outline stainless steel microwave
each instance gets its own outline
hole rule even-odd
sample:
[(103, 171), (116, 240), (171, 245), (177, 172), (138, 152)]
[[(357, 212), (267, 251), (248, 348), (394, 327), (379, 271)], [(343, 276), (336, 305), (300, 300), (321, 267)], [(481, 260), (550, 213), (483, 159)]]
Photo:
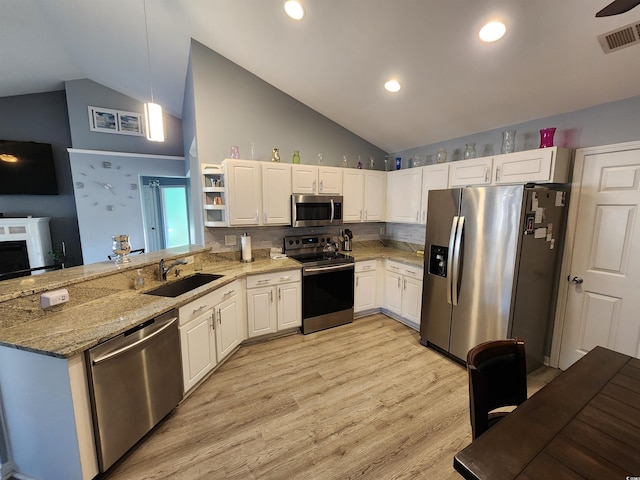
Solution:
[(342, 213), (343, 197), (331, 195), (292, 195), (291, 200), (291, 215), (293, 227), (330, 226), (343, 224)]

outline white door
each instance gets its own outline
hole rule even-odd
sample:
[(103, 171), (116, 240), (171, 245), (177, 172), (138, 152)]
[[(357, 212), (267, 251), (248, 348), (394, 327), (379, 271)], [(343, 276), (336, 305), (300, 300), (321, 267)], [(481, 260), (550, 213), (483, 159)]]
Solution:
[(248, 311), (249, 337), (254, 337), (275, 332), (277, 328), (276, 319), (276, 304), (274, 298), (274, 287), (269, 286), (261, 288), (247, 289), (247, 305)]
[(404, 277), (403, 282), (402, 305), (402, 317), (407, 319), (418, 325), (420, 324), (421, 316), (422, 286), (423, 281), (412, 278)]
[[(570, 266), (565, 279), (569, 279), (559, 361), (560, 368), (565, 369), (594, 347), (600, 345), (631, 356), (639, 357), (640, 323), (640, 296), (637, 289), (640, 284), (640, 220), (637, 215), (640, 204), (640, 144), (635, 143), (635, 149), (622, 150), (623, 145), (606, 152), (603, 148), (579, 150), (576, 156), (575, 182), (582, 180), (579, 189), (573, 193), (572, 209), (577, 208), (573, 247)], [(567, 238), (571, 243), (571, 231)]]
[(215, 339), (213, 327), (213, 310), (209, 311), (198, 317), (187, 324), (180, 327), (180, 334), (182, 357), (182, 363), (184, 387), (184, 392), (186, 392), (196, 385), (216, 364)]
[(402, 276), (392, 272), (387, 271), (385, 274), (385, 303), (388, 310), (397, 314), (402, 315)]
[(385, 217), (386, 193), (386, 172), (378, 171), (365, 171), (364, 194), (364, 201), (363, 205), (364, 211), (363, 220), (372, 222), (383, 221)]
[(236, 346), (240, 344), (241, 338), (241, 332), (239, 322), (239, 313), (238, 296), (234, 296), (218, 305), (215, 309), (216, 313), (217, 321), (215, 325), (215, 331), (217, 352), (217, 360), (219, 362), (232, 352)]
[(343, 169), (336, 167), (318, 167), (318, 178), (319, 184), (318, 193), (323, 194), (342, 195), (343, 191), (342, 174)]
[(353, 169), (344, 169), (343, 183), (344, 187), (343, 200), (343, 222), (347, 223), (352, 222), (358, 222), (362, 221), (364, 186), (364, 174), (363, 170)]
[(302, 323), (301, 290), (301, 283), (292, 283), (277, 286), (278, 302), (278, 331), (289, 328), (300, 327)]
[(449, 181), (449, 164), (436, 164), (428, 166), (422, 168), (423, 172), (422, 181), (422, 194), (421, 217), (421, 223), (426, 223), (426, 219), (428, 204), (428, 194), (430, 190), (443, 189), (447, 189)]
[(449, 181), (449, 188), (460, 187), (471, 185), (483, 185), (490, 184), (492, 180), (492, 173), (493, 157), (485, 157), (479, 159), (454, 162), (450, 164)]
[(422, 179), (422, 169), (406, 169), (387, 173), (387, 199), (386, 220), (390, 222), (405, 223), (419, 223), (420, 219)]
[(367, 310), (374, 309), (376, 305), (376, 270), (360, 272), (355, 274), (354, 305), (354, 312), (358, 312)]
[(263, 215), (263, 224), (268, 225), (289, 225), (291, 222), (291, 170), (290, 165), (274, 162), (262, 165), (263, 199), (262, 205)]
[(242, 225), (258, 225), (260, 222), (260, 214), (262, 197), (261, 192), (261, 181), (260, 183), (261, 171), (258, 162), (252, 162), (237, 160), (225, 160), (225, 167), (227, 174), (228, 203), (230, 223), (231, 226)]
[(318, 167), (306, 165), (292, 165), (292, 179), (291, 188), (293, 194), (317, 194), (318, 192), (317, 182), (318, 176)]

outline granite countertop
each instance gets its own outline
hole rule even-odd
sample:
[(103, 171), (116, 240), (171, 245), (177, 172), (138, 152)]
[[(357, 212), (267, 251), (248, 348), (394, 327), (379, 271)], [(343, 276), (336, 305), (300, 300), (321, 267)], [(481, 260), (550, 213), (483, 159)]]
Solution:
[[(70, 305), (44, 315), (33, 315), (35, 319), (0, 328), (0, 345), (21, 349), (59, 358), (69, 358), (86, 350), (170, 309), (182, 306), (206, 294), (247, 275), (274, 272), (301, 268), (299, 263), (290, 259), (272, 260), (266, 256), (251, 263), (241, 263), (235, 260), (224, 259), (206, 263), (202, 267), (201, 272), (223, 275), (221, 278), (174, 298), (159, 297), (142, 293), (162, 284), (158, 281), (147, 282), (146, 288), (139, 291), (129, 287), (109, 289), (108, 284), (89, 300), (77, 305)], [(4, 314), (11, 315), (8, 299), (28, 300), (21, 298), (31, 294), (31, 304), (39, 299), (39, 293), (68, 285), (79, 285), (78, 275), (85, 280), (100, 281), (101, 277), (113, 276), (113, 264), (97, 264), (63, 270), (57, 281), (48, 283), (43, 279), (28, 277), (33, 283), (25, 290), (18, 279), (7, 281), (13, 283), (13, 291), (10, 285), (1, 285), (0, 294), (0, 308), (5, 309)], [(361, 246), (355, 243), (353, 252), (347, 252), (359, 261), (388, 258), (409, 264), (422, 266), (423, 258), (414, 252), (381, 246), (380, 242), (366, 242)], [(127, 266), (128, 272), (157, 259), (150, 254), (136, 264)], [(190, 247), (173, 253), (177, 256), (193, 253), (202, 253), (207, 249)], [(106, 284), (112, 281), (110, 277), (104, 279)]]

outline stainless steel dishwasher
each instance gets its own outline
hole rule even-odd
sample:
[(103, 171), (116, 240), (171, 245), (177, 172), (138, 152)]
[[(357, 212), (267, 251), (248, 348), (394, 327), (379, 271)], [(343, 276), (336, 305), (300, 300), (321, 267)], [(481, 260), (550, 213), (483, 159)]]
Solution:
[(100, 471), (104, 472), (175, 407), (182, 398), (182, 373), (177, 310), (172, 310), (156, 318), (143, 323), (87, 351), (87, 360), (95, 436)]

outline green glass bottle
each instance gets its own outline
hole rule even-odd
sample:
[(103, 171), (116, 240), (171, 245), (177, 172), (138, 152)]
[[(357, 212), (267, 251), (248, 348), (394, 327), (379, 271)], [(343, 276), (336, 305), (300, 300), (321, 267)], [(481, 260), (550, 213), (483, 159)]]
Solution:
[(292, 161), (293, 164), (300, 164), (300, 158), (299, 151), (295, 150), (294, 151)]

